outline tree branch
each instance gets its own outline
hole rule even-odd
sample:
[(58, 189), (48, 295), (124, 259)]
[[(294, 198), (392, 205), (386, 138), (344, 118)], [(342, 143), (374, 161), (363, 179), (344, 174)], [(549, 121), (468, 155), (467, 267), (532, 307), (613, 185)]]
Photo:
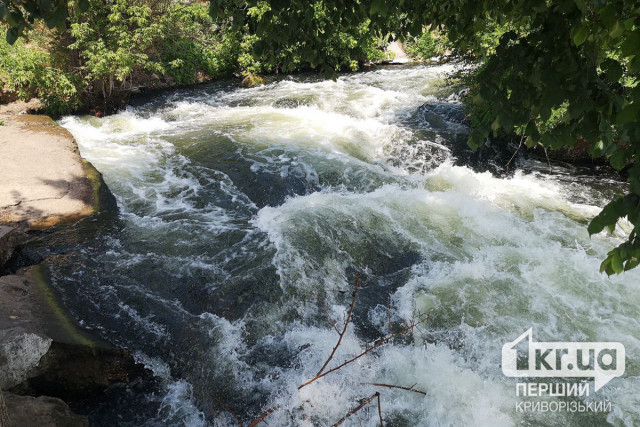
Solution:
[(426, 392), (420, 390), (414, 389), (415, 385), (408, 387), (396, 385), (381, 383), (361, 383), (363, 384), (389, 388), (400, 389), (413, 392), (427, 396)]
[(248, 427), (254, 427), (261, 423), (261, 422), (265, 422), (265, 418), (277, 409), (278, 409), (278, 406), (274, 406), (269, 408), (265, 411), (257, 418), (251, 423), (250, 423)]
[(353, 408), (342, 418), (339, 421), (332, 425), (332, 427), (336, 427), (340, 425), (348, 418), (356, 413), (369, 403), (376, 398), (378, 399), (378, 405), (381, 424), (382, 427), (382, 419), (380, 407), (380, 402), (379, 398), (380, 394), (381, 393), (377, 392), (370, 397), (366, 399), (357, 406)]
[(340, 331), (336, 323), (331, 316), (326, 307), (320, 299), (318, 295), (313, 293), (310, 295), (313, 295), (322, 309), (325, 313), (329, 321), (332, 325), (335, 331), (340, 335)]
[[(322, 372), (322, 370), (312, 379), (299, 386), (298, 389), (299, 390), (306, 386), (331, 373), (336, 371), (360, 358), (370, 352), (374, 350), (397, 337), (405, 334), (413, 330), (414, 327), (421, 322), (413, 321), (408, 327), (401, 331), (397, 333), (388, 336), (375, 342), (373, 346), (367, 347), (365, 351), (335, 367), (326, 371)], [(335, 348), (334, 351), (335, 354)]]
[(221, 401), (217, 398), (214, 396), (211, 398), (227, 412), (233, 416), (236, 421), (240, 426), (240, 427), (244, 427), (243, 423), (242, 422), (238, 416), (228, 407)]
[(330, 362), (334, 356), (345, 334), (353, 312), (355, 305), (356, 300), (361, 284), (360, 274), (356, 278), (355, 286), (354, 290), (352, 294), (352, 299), (343, 328), (341, 332), (339, 332), (339, 337), (337, 342), (328, 358), (323, 365), (316, 375), (317, 376), (323, 373), (324, 370)]

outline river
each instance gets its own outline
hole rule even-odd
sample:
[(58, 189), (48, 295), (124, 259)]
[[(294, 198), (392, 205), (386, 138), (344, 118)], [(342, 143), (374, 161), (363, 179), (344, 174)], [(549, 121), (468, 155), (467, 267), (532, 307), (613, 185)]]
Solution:
[[(613, 236), (587, 234), (586, 223), (625, 185), (589, 170), (517, 156), (508, 174), (503, 169), (514, 149), (502, 153), (489, 147), (472, 154), (464, 147), (468, 130), (460, 121), (460, 108), (444, 80), (454, 65), (388, 68), (340, 76), (335, 82), (304, 75), (278, 79), (264, 86), (244, 90), (227, 81), (156, 95), (105, 118), (68, 116), (58, 122), (76, 137), (82, 154), (100, 171), (118, 202), (119, 212), (75, 225), (80, 242), (49, 260), (53, 285), (65, 305), (84, 327), (130, 351), (156, 374), (152, 382), (110, 391), (110, 403), (81, 406), (96, 425), (234, 425), (233, 413), (247, 423), (269, 408), (268, 425), (332, 425), (377, 390), (386, 423), (399, 426), (640, 425), (640, 269), (611, 278), (599, 273), (599, 262), (624, 238), (624, 224)], [(611, 401), (611, 411), (595, 413), (524, 413), (517, 411), (516, 378), (506, 378), (501, 371), (501, 347), (532, 327), (536, 341), (620, 341), (626, 348), (626, 373), (580, 402)], [(298, 391), (298, 386), (314, 377), (335, 346), (343, 323), (358, 274), (369, 284), (358, 292), (353, 317), (329, 367), (340, 365), (413, 320), (428, 315), (422, 324)], [(347, 420), (346, 425), (379, 425), (375, 400)], [(376, 386), (372, 382), (411, 387), (426, 393)]]

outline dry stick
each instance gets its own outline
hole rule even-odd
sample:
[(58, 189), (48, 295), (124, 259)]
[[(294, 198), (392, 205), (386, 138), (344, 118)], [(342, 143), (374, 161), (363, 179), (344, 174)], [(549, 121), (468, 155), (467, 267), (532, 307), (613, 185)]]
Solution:
[(412, 330), (419, 322), (412, 322), (410, 326), (403, 330), (397, 333), (388, 336), (383, 339), (377, 341), (372, 347), (368, 347), (365, 351), (335, 367), (324, 372), (319, 373), (316, 377), (299, 386), (298, 390), (306, 386), (331, 373), (336, 371), (360, 358), (373, 350), (374, 350), (397, 337), (405, 334)]
[(522, 145), (524, 140), (524, 133), (521, 128), (522, 134), (521, 139), (518, 147), (509, 160), (506, 165), (506, 170), (508, 173), (510, 164), (515, 157)]
[(363, 384), (376, 386), (390, 388), (400, 389), (413, 392), (427, 396), (426, 392), (420, 390), (414, 389), (415, 385), (408, 387), (396, 385), (381, 383), (361, 383)]
[(332, 427), (336, 427), (340, 425), (349, 417), (355, 414), (374, 399), (377, 397), (379, 399), (380, 394), (381, 393), (377, 392), (376, 393), (362, 402), (356, 407), (352, 408), (344, 417), (334, 424), (333, 423)]
[(325, 313), (326, 314), (329, 321), (330, 322), (337, 333), (340, 334), (340, 330), (338, 328), (336, 323), (331, 316), (328, 311), (326, 307), (322, 302), (317, 294), (312, 294), (316, 299), (318, 303)]
[(254, 427), (261, 423), (261, 422), (265, 422), (265, 424), (267, 424), (265, 420), (265, 418), (277, 409), (278, 409), (278, 405), (273, 407), (269, 408), (265, 411), (248, 426), (249, 427)]
[(545, 154), (547, 162), (548, 162), (549, 172), (550, 174), (552, 171), (552, 170), (549, 157), (548, 155), (547, 148), (545, 147), (543, 147)]
[(381, 403), (380, 394), (381, 393), (377, 392), (377, 397), (378, 411), (380, 423), (380, 427), (384, 427), (383, 418), (382, 419)]
[(352, 295), (352, 299), (349, 310), (348, 309), (347, 317), (342, 330), (339, 334), (339, 338), (330, 355), (316, 375), (316, 377), (320, 376), (323, 372), (334, 356), (345, 334), (352, 315), (354, 309), (357, 296), (361, 283), (359, 274), (356, 280), (355, 287)]
[(391, 299), (389, 294), (388, 299), (388, 305), (387, 310), (389, 329), (389, 333), (393, 334), (392, 318), (391, 311)]
[(212, 397), (214, 401), (235, 418), (236, 422), (241, 426), (239, 427), (244, 427), (243, 423), (242, 422), (238, 416), (228, 407), (220, 400), (215, 397)]

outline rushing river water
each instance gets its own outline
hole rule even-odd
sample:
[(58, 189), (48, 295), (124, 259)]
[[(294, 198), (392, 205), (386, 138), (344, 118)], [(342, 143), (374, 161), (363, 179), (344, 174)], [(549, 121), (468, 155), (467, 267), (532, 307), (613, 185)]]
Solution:
[[(488, 148), (471, 155), (464, 147), (467, 131), (454, 100), (436, 101), (450, 66), (393, 68), (343, 76), (332, 82), (303, 77), (284, 79), (248, 90), (224, 82), (165, 94), (106, 118), (68, 117), (59, 122), (75, 135), (82, 154), (100, 170), (118, 202), (119, 214), (77, 225), (90, 229), (82, 243), (50, 262), (54, 284), (64, 303), (83, 325), (115, 343), (129, 348), (157, 375), (154, 384), (113, 391), (113, 404), (85, 408), (97, 425), (232, 425), (236, 422), (224, 405), (247, 423), (269, 408), (276, 408), (266, 419), (270, 425), (331, 425), (376, 391), (380, 391), (382, 415), (389, 426), (628, 425), (640, 425), (640, 269), (610, 279), (599, 273), (599, 263), (623, 235), (588, 237), (586, 224), (622, 185), (580, 170), (517, 157), (515, 174), (496, 174), (508, 161)], [(619, 341), (627, 347), (627, 372), (582, 402), (612, 401), (611, 413), (522, 413), (516, 411), (515, 378), (506, 378), (501, 371), (501, 347), (531, 327), (537, 341)], [(423, 325), (300, 390), (296, 387), (315, 376), (339, 338), (328, 317), (342, 326), (358, 272), (371, 284), (359, 291), (352, 321), (329, 367), (337, 366), (416, 317), (430, 315)], [(348, 419), (346, 425), (378, 425), (376, 401)], [(412, 387), (427, 394), (370, 385), (380, 383)]]

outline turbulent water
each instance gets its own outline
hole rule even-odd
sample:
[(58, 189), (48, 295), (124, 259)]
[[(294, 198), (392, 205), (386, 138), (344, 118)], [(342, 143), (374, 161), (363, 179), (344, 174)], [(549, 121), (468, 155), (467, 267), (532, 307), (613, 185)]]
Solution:
[[(112, 403), (80, 408), (98, 425), (234, 425), (234, 415), (248, 423), (270, 407), (269, 425), (331, 425), (376, 391), (380, 391), (382, 416), (390, 426), (613, 425), (640, 424), (640, 270), (609, 278), (599, 273), (599, 261), (623, 238), (624, 226), (615, 236), (587, 236), (586, 224), (622, 185), (577, 169), (519, 157), (515, 161), (516, 173), (498, 174), (507, 161), (489, 149), (471, 155), (465, 150), (466, 132), (454, 97), (447, 100), (443, 79), (453, 66), (382, 69), (323, 81), (305, 76), (279, 80), (255, 89), (240, 89), (227, 82), (164, 94), (109, 117), (67, 117), (59, 122), (75, 135), (82, 154), (99, 169), (118, 202), (119, 214), (77, 225), (88, 235), (79, 246), (53, 258), (50, 264), (54, 284), (64, 303), (84, 326), (130, 350), (156, 374), (152, 383), (111, 391)], [(627, 349), (627, 373), (582, 401), (612, 401), (611, 413), (523, 413), (516, 411), (515, 379), (502, 375), (501, 347), (531, 327), (538, 341), (620, 341)], [(358, 273), (370, 284), (359, 291), (352, 319), (329, 368), (355, 356), (414, 319), (428, 315), (425, 323), (298, 391), (298, 386), (315, 376), (339, 339), (331, 321), (342, 327)], [(375, 400), (347, 420), (346, 425), (379, 425)], [(425, 393), (373, 386), (373, 382), (412, 387)]]

